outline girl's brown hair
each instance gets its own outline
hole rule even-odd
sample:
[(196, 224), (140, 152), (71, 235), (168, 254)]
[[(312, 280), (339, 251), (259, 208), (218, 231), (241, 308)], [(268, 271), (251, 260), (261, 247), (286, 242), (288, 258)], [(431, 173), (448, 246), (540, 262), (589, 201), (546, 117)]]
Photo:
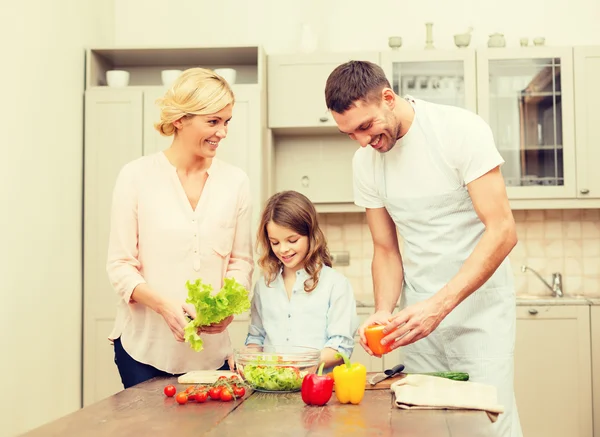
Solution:
[(304, 282), (304, 288), (307, 293), (314, 290), (318, 284), (320, 271), (324, 265), (331, 267), (331, 258), (327, 246), (325, 237), (319, 225), (316, 211), (313, 204), (307, 197), (296, 191), (284, 191), (274, 195), (269, 199), (261, 217), (256, 244), (259, 255), (258, 263), (263, 271), (268, 286), (273, 282), (281, 268), (282, 263), (276, 256), (272, 250), (266, 227), (270, 221), (282, 227), (291, 229), (300, 235), (308, 237), (309, 242), (307, 255), (304, 260), (304, 268), (311, 277)]

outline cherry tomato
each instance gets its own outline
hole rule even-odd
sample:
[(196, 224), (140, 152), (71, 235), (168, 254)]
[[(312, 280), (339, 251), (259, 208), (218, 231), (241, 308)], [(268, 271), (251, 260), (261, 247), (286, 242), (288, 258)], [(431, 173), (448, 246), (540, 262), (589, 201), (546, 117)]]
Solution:
[(227, 389), (223, 389), (220, 394), (220, 400), (226, 402), (231, 401), (233, 398), (231, 391)]
[(209, 390), (208, 395), (209, 395), (211, 399), (217, 400), (220, 399), (222, 389), (219, 387), (213, 387)]
[(197, 389), (196, 388), (195, 386), (191, 386), (187, 388), (186, 387), (185, 393), (189, 394), (193, 392), (193, 391)]
[(238, 380), (238, 376), (237, 375), (233, 375), (228, 378), (232, 381), (236, 381)]
[(171, 385), (166, 385), (163, 391), (166, 396), (168, 397), (172, 397), (176, 394), (176, 390), (175, 386)]
[(198, 392), (195, 394), (195, 398), (196, 402), (203, 403), (208, 399), (208, 392), (204, 391), (200, 391), (202, 392)]
[(188, 395), (184, 392), (181, 392), (176, 395), (176, 400), (179, 404), (183, 404), (187, 403), (188, 399)]
[(233, 390), (233, 394), (237, 397), (243, 397), (245, 394), (245, 388), (243, 387), (235, 387)]
[(227, 376), (223, 375), (219, 377), (218, 380), (227, 380), (228, 378)]

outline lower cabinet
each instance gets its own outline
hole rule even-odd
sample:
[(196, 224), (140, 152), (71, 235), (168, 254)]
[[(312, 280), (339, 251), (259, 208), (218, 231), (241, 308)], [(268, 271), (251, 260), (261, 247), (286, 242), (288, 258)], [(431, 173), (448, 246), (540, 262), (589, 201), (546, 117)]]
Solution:
[(591, 357), (592, 369), (593, 410), (594, 437), (600, 437), (600, 305), (590, 307), (591, 323), (591, 349), (592, 353)]
[(517, 311), (517, 326), (515, 352), (515, 395), (524, 437), (588, 437), (593, 434), (592, 409), (590, 334), (590, 307), (586, 305), (576, 306), (518, 306)]

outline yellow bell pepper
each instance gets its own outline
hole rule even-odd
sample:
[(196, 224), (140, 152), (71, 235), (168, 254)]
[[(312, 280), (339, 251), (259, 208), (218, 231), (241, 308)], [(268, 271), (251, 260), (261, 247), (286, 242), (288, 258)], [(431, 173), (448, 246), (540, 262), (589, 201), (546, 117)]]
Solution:
[(348, 357), (338, 352), (335, 357), (344, 359), (344, 363), (334, 367), (333, 372), (333, 376), (335, 387), (335, 393), (337, 398), (340, 403), (345, 404), (350, 403), (355, 405), (360, 403), (364, 396), (366, 381), (366, 375), (367, 371), (365, 366), (359, 363), (350, 363)]

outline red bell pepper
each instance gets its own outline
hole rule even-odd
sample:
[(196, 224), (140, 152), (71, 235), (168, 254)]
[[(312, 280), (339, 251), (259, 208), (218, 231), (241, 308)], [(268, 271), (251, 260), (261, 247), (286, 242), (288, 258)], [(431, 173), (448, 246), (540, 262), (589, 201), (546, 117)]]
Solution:
[(302, 400), (308, 405), (312, 405), (323, 406), (330, 400), (333, 390), (334, 381), (331, 375), (323, 375), (322, 373), (324, 365), (324, 361), (320, 366), (316, 374), (308, 374), (303, 379), (301, 389)]

